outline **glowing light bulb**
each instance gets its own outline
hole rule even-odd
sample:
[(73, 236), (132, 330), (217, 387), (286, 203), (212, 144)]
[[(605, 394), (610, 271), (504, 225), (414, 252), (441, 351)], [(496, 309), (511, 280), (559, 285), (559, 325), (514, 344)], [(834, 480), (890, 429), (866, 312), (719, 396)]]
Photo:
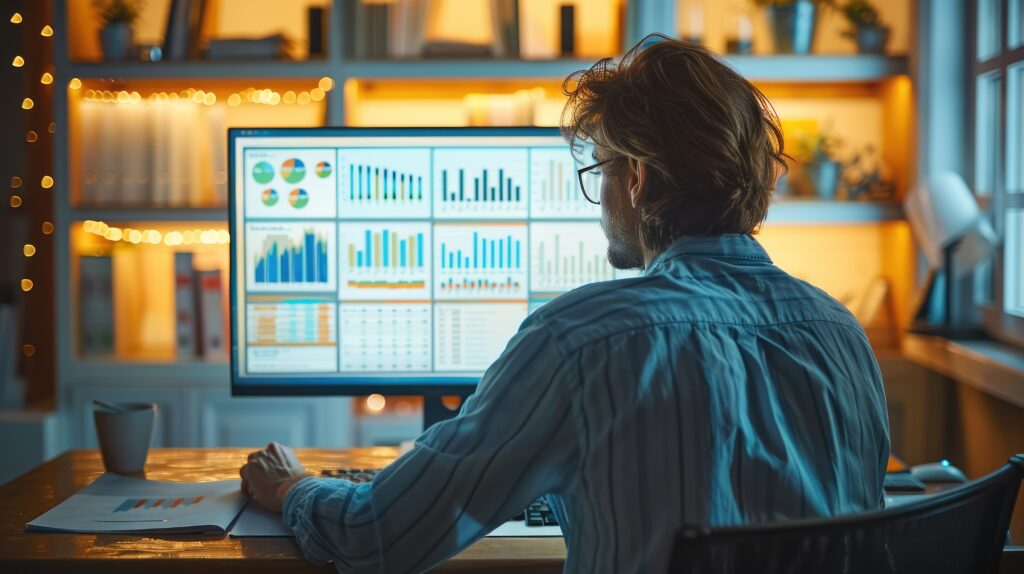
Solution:
[(24, 66), (25, 62), (24, 58), (20, 55), (16, 55), (13, 59), (12, 62), (12, 66), (16, 68), (19, 68)]
[(335, 84), (333, 79), (329, 77), (322, 77), (318, 83), (318, 87), (325, 92), (328, 92), (332, 90)]
[(22, 205), (22, 201), (21, 197), (17, 195), (10, 196), (9, 204), (11, 208), (17, 208)]
[(16, 12), (11, 16), (10, 21), (13, 24), (20, 24), (23, 20), (22, 16), (17, 12)]
[(228, 105), (234, 107), (240, 105), (241, 101), (241, 96), (238, 94), (231, 94), (228, 99)]
[(50, 134), (54, 134), (56, 130), (56, 123), (54, 122), (50, 122), (48, 126), (48, 131)]
[(375, 412), (379, 412), (383, 410), (386, 405), (386, 401), (385, 397), (379, 394), (372, 394), (366, 398), (366, 405), (369, 410)]
[(129, 100), (131, 103), (136, 104), (140, 102), (141, 100), (141, 96), (138, 92), (134, 91), (129, 94)]
[(282, 100), (285, 104), (291, 104), (295, 103), (296, 99), (296, 95), (294, 91), (289, 90), (283, 95)]
[(50, 235), (54, 232), (54, 227), (52, 223), (48, 221), (44, 221), (41, 226), (42, 233), (45, 235)]
[(319, 88), (315, 88), (310, 91), (310, 97), (313, 102), (318, 102), (322, 101), (325, 97), (325, 92)]
[(21, 288), (23, 292), (27, 292), (31, 291), (34, 286), (33, 280), (26, 278), (22, 278), (20, 284), (21, 282)]
[(211, 106), (215, 104), (217, 99), (215, 93), (209, 92), (204, 95), (203, 102), (206, 106)]
[(22, 184), (22, 180), (21, 178), (17, 176), (13, 176), (10, 181), (10, 186), (12, 189), (16, 189), (20, 188)]
[(303, 91), (297, 97), (297, 101), (299, 105), (305, 105), (309, 103), (311, 99), (309, 92)]
[(23, 253), (25, 257), (31, 257), (35, 255), (36, 249), (34, 245), (30, 244), (25, 244), (23, 247)]
[(26, 135), (26, 141), (29, 143), (33, 143), (37, 141), (38, 139), (38, 133), (33, 130), (29, 130)]
[(26, 110), (30, 110), (34, 107), (34, 103), (32, 99), (30, 98), (24, 98), (23, 102), (22, 103), (22, 109)]
[(53, 83), (53, 77), (48, 71), (41, 75), (40, 83), (44, 85), (49, 85)]
[(76, 78), (72, 78), (69, 82), (68, 87), (73, 90), (77, 90), (81, 88), (82, 87), (82, 83), (80, 79)]
[(49, 189), (53, 187), (54, 181), (52, 177), (48, 175), (41, 177), (40, 185), (44, 189)]
[(40, 35), (44, 37), (52, 37), (54, 33), (53, 28), (49, 25), (44, 25), (40, 32)]

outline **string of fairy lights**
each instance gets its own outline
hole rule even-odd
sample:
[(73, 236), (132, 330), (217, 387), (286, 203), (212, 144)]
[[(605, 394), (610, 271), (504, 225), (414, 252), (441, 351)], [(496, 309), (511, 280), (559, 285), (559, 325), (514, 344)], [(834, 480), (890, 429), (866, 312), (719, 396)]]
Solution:
[[(29, 190), (29, 183), (25, 174), (11, 176), (9, 184), (12, 193), (8, 200), (8, 208), (14, 210), (26, 208), (26, 201), (31, 201)], [(21, 253), (24, 258), (31, 258), (37, 256), (40, 248), (30, 241), (26, 241), (22, 246)], [(21, 12), (14, 11), (11, 15), (7, 24), (12, 27), (29, 26)], [(29, 294), (35, 286), (35, 282), (28, 272), (20, 280), (20, 288), (25, 294)], [(40, 176), (39, 185), (40, 190), (50, 190), (56, 184), (52, 175), (45, 174)], [(54, 30), (48, 23), (39, 28), (38, 36), (45, 42), (54, 36)], [(28, 63), (24, 55), (15, 54), (10, 61), (12, 68), (25, 69)], [(21, 99), (20, 108), (25, 112), (35, 109), (36, 103), (32, 97), (28, 96)], [(39, 223), (42, 234), (48, 236), (54, 233), (53, 223), (45, 218)], [(44, 86), (51, 86), (54, 81), (54, 75), (49, 71), (44, 71), (39, 78), (39, 83)], [(26, 358), (32, 357), (36, 351), (35, 345), (30, 340), (22, 344), (22, 351)], [(28, 129), (24, 139), (29, 145), (39, 141), (40, 135), (36, 129)], [(51, 120), (46, 130), (50, 135), (56, 132), (56, 124)]]

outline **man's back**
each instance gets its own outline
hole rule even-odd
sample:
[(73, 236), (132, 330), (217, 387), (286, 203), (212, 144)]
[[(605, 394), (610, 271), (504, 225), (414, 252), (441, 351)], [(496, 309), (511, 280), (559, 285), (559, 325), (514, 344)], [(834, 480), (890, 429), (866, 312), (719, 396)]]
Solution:
[(545, 326), (565, 357), (574, 357), (581, 369), (574, 378), (573, 411), (579, 440), (578, 479), (551, 498), (566, 528), (570, 571), (664, 571), (675, 533), (682, 524), (735, 524), (854, 512), (879, 506), (888, 447), (887, 420), (881, 378), (863, 330), (843, 307), (828, 296), (774, 267), (756, 242), (744, 235), (681, 239), (659, 257), (644, 277), (587, 286), (544, 307), (530, 322)]

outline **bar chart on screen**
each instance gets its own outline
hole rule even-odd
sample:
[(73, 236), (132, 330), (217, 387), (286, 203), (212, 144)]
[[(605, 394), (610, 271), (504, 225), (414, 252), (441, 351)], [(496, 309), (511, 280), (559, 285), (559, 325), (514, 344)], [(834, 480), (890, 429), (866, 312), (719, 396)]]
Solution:
[(341, 249), (340, 254), (341, 283), (338, 297), (343, 301), (352, 300), (429, 299), (431, 295), (430, 274), (431, 259), (428, 251), (431, 244), (431, 228), (428, 223), (391, 222), (387, 223), (341, 223), (339, 233)]
[(341, 218), (393, 219), (426, 218), (430, 217), (430, 152), (429, 148), (387, 149), (362, 148), (356, 149), (339, 149), (340, 179), (338, 214)]
[(586, 284), (615, 278), (615, 271), (608, 262), (606, 254), (608, 243), (599, 225), (595, 222), (533, 223), (531, 227), (531, 279), (530, 290), (538, 292), (564, 292)]
[(336, 193), (337, 182), (334, 167), (337, 152), (333, 149), (316, 149), (282, 150), (256, 148), (245, 150), (244, 160), (245, 180), (245, 214), (247, 218), (266, 219), (326, 219), (335, 217), (337, 208)]
[[(564, 148), (530, 148), (531, 187), (530, 216), (537, 218), (600, 219), (600, 207), (586, 200), (580, 189), (576, 164), (570, 152)], [(600, 176), (589, 172), (583, 176), (588, 190), (599, 194), (600, 186)]]
[(528, 261), (527, 228), (526, 223), (490, 224), (439, 224), (435, 228), (434, 268), (434, 298), (441, 300), (463, 299), (518, 300), (526, 298)]
[(337, 327), (336, 304), (333, 298), (315, 297), (251, 296), (246, 305), (246, 331), (248, 369), (253, 372), (276, 372), (280, 371), (313, 372), (337, 372), (337, 348), (336, 339)]
[(246, 266), (246, 288), (252, 292), (327, 292), (336, 290), (337, 278), (335, 267), (337, 259), (335, 237), (335, 225), (331, 223), (302, 222), (298, 223), (247, 223)]
[(432, 356), (431, 304), (427, 301), (419, 302), (357, 304), (353, 303), (341, 303), (339, 312), (342, 320), (340, 356), (341, 372), (417, 371), (431, 371)]
[(525, 148), (489, 148), (483, 149), (441, 148), (434, 151), (433, 177), (435, 194), (433, 200), (435, 218), (458, 219), (486, 218), (493, 219), (519, 219), (528, 216), (528, 154)]
[(484, 371), (498, 357), (527, 315), (527, 302), (504, 303), (447, 302), (434, 304), (435, 371)]

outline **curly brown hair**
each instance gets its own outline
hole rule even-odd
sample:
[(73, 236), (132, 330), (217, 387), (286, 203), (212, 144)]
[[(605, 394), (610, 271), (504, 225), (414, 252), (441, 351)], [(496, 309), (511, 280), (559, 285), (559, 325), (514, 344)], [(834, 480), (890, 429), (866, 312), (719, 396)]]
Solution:
[(754, 234), (767, 215), (776, 178), (786, 170), (782, 131), (772, 105), (759, 90), (701, 45), (674, 40), (660, 35), (650, 35), (629, 51), (617, 65), (610, 57), (567, 77), (562, 87), (569, 100), (562, 114), (562, 133), (575, 150), (579, 141), (590, 141), (612, 153), (606, 172), (615, 176), (630, 158), (649, 166), (649, 184), (645, 200), (637, 206), (641, 241), (646, 248), (661, 251), (682, 235)]

